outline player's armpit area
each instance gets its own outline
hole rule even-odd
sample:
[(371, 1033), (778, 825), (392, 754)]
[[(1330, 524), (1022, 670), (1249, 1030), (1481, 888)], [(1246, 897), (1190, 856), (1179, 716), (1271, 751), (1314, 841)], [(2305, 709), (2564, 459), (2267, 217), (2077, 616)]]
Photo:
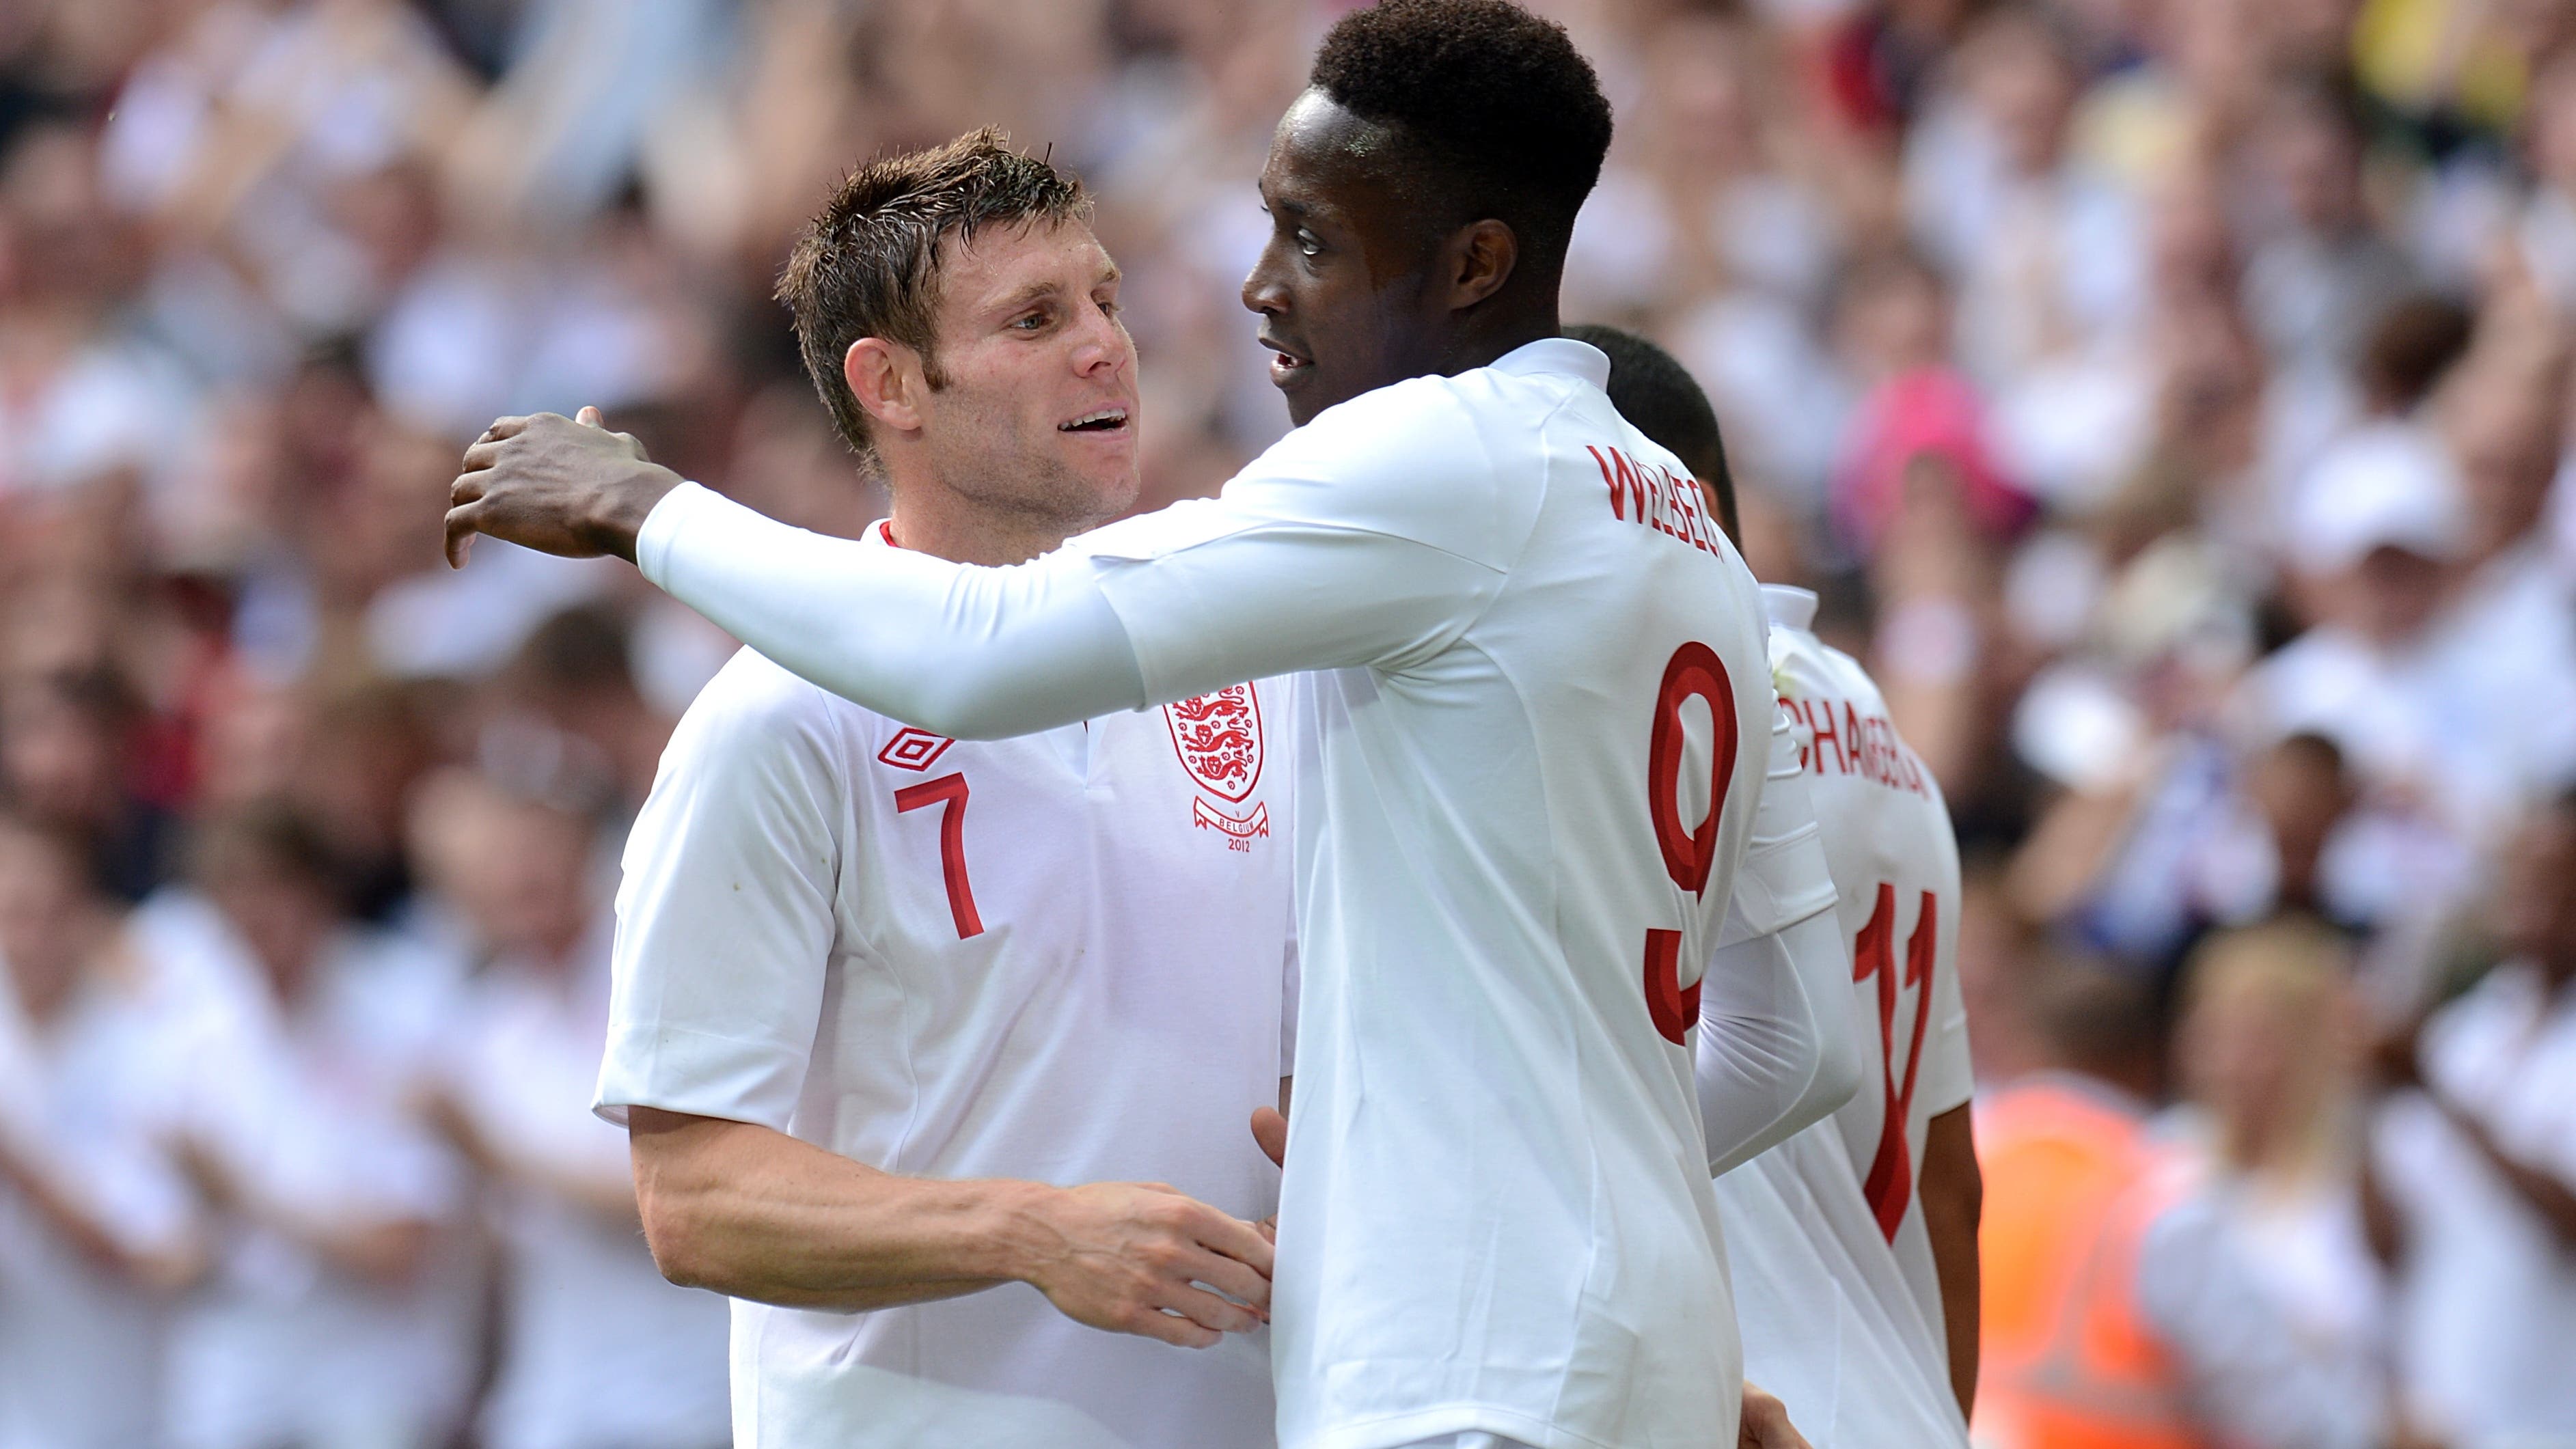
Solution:
[(1982, 1178), (1975, 1151), (1971, 1108), (1965, 1104), (1929, 1119), (1919, 1190), (1941, 1296), (1952, 1386), (1964, 1418), (1972, 1415), (1978, 1376), (1981, 1277), (1978, 1236), (1982, 1207)]

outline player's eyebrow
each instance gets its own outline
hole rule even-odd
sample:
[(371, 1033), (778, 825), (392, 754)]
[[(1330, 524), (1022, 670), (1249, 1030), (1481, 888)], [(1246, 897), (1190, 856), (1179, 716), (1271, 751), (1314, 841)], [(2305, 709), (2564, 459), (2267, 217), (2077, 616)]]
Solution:
[(1013, 314), (1061, 291), (1059, 284), (1051, 278), (1026, 284), (987, 306), (984, 310), (991, 315)]

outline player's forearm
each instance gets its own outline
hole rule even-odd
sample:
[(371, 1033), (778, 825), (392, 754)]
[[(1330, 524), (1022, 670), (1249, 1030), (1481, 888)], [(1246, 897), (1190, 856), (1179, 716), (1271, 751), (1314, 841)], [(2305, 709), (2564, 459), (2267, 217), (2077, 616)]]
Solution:
[(860, 1311), (954, 1296), (1029, 1276), (1038, 1205), (1054, 1188), (1003, 1180), (948, 1181), (891, 1175), (763, 1127), (636, 1109), (632, 1134), (637, 1196), (649, 1244), (665, 1275), (678, 1283), (783, 1306)]
[(1720, 949), (1704, 980), (1695, 1067), (1711, 1173), (1725, 1173), (1826, 1116), (1850, 1097), (1861, 1077), (1858, 1049), (1845, 1040), (1852, 1030), (1839, 979), (1847, 974), (1838, 927), (1831, 912), (1821, 912), (1777, 932)]
[(648, 578), (771, 660), (825, 689), (920, 728), (957, 738), (999, 738), (1028, 733), (1144, 705), (1144, 686), (1122, 624), (1079, 562), (1039, 562), (1003, 569), (973, 567), (791, 528), (695, 486), (682, 486), (657, 504), (637, 540), (636, 560)]
[(1930, 1119), (1919, 1189), (1939, 1287), (1952, 1386), (1964, 1418), (1972, 1415), (1979, 1369), (1981, 1276), (1978, 1236), (1982, 1207), (1982, 1178), (1974, 1147), (1971, 1108), (1963, 1105)]

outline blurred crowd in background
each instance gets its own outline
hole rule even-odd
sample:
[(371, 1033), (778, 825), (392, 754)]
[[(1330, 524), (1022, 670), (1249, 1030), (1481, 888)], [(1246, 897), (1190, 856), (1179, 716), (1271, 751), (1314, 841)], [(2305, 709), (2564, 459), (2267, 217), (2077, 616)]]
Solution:
[[(621, 1133), (591, 1118), (617, 849), (674, 719), (733, 646), (617, 563), (553, 561), (485, 540), (462, 573), (440, 563), (440, 513), (460, 449), (497, 414), (596, 404), (663, 462), (791, 522), (848, 534), (883, 508), (829, 430), (769, 289), (794, 228), (854, 160), (994, 122), (1087, 178), (1141, 355), (1147, 505), (1207, 492), (1286, 429), (1236, 289), (1265, 233), (1252, 178), (1334, 3), (1302, 0), (0, 0), (0, 1449), (708, 1446), (725, 1442), (722, 1302), (660, 1281), (637, 1233)], [(2140, 1255), (2141, 1312), (2213, 1446), (2576, 1445), (2576, 714), (2576, 0), (1545, 0), (1599, 65), (1620, 130), (1568, 266), (1567, 319), (1631, 325), (1669, 345), (1717, 400), (1757, 574), (1822, 594), (1821, 630), (1877, 672), (1898, 726), (1948, 792), (1970, 868), (1961, 962), (1983, 1089), (2066, 1080), (2157, 1118), (2159, 1230)], [(1989, 1194), (1993, 1246), (2056, 1208)]]

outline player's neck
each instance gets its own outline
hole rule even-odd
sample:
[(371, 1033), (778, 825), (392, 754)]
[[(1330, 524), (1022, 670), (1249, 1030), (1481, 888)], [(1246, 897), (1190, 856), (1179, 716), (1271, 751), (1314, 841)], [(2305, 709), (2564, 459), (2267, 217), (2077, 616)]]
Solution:
[(1490, 364), (1527, 344), (1564, 335), (1553, 282), (1524, 296), (1498, 295), (1463, 318), (1446, 351), (1444, 373), (1451, 375)]
[(888, 539), (899, 547), (963, 564), (1003, 566), (1025, 562), (1052, 550), (1092, 522), (1017, 509), (999, 508), (927, 482), (913, 486), (889, 485)]

